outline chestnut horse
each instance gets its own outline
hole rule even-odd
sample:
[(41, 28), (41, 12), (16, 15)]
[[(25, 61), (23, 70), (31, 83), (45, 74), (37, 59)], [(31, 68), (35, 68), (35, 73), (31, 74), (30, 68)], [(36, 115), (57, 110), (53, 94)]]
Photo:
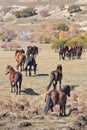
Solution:
[(51, 108), (52, 113), (54, 111), (53, 108), (54, 106), (59, 104), (60, 106), (60, 116), (66, 116), (66, 108), (67, 96), (71, 97), (70, 96), (70, 86), (68, 85), (66, 85), (62, 88), (64, 89), (58, 90), (52, 90), (46, 94), (45, 101), (46, 101), (46, 105), (44, 111), (46, 115), (47, 113)]
[[(59, 65), (57, 66), (57, 69), (51, 72), (50, 74), (50, 83), (48, 85), (46, 89), (49, 90), (50, 87), (51, 87), (52, 83), (54, 84), (55, 87), (53, 88), (56, 89), (57, 82), (59, 81), (59, 88), (61, 89), (61, 80), (62, 80), (62, 65)], [(54, 83), (53, 82), (54, 82)]]
[(24, 66), (26, 58), (25, 52), (22, 48), (21, 50), (16, 50), (15, 55), (16, 60), (18, 64), (17, 65), (17, 71), (19, 68), (20, 65), (20, 69), (21, 71), (24, 70)]
[(6, 68), (6, 73), (4, 74), (8, 75), (9, 73), (9, 79), (11, 86), (11, 92), (15, 92), (16, 90), (16, 94), (20, 94), (21, 92), (22, 76), (23, 75), (19, 72), (15, 71), (15, 69), (10, 65), (9, 64)]

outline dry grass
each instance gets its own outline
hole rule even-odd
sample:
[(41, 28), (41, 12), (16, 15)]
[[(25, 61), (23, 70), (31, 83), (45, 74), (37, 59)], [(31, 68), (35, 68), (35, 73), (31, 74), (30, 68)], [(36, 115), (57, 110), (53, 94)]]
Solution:
[[(16, 63), (14, 55), (15, 52), (13, 51), (3, 51), (1, 48), (0, 51), (0, 105), (1, 103), (0, 107), (3, 109), (12, 109), (12, 107), (17, 106), (19, 102), (19, 104), (29, 103), (29, 105), (23, 113), (27, 113), (27, 111), (31, 108), (38, 108), (39, 112), (40, 115), (45, 117), (41, 120), (34, 116), (29, 120), (33, 123), (33, 125), (32, 130), (37, 130), (41, 128), (47, 128), (51, 129), (52, 128), (56, 129), (57, 128), (63, 124), (68, 125), (72, 124), (73, 120), (77, 117), (72, 114), (68, 117), (66, 118), (62, 118), (48, 115), (44, 115), (43, 109), (45, 104), (44, 99), (46, 92), (46, 88), (49, 82), (49, 73), (56, 68), (57, 64), (62, 64), (63, 68), (63, 75), (62, 86), (66, 84), (76, 86), (74, 90), (71, 92), (71, 96), (68, 100), (67, 104), (71, 106), (73, 108), (78, 108), (78, 106), (82, 106), (85, 111), (87, 110), (86, 100), (83, 99), (86, 99), (87, 91), (87, 79), (86, 81), (87, 73), (87, 51), (84, 53), (83, 54), (81, 59), (79, 60), (70, 60), (66, 59), (65, 61), (61, 60), (61, 62), (58, 58), (58, 53), (55, 53), (50, 47), (50, 45), (46, 44), (39, 44), (35, 43), (39, 48), (39, 54), (36, 59), (38, 66), (37, 71), (37, 75), (35, 78), (33, 74), (32, 77), (26, 77), (24, 72), (22, 72), (23, 76), (23, 79), (22, 90), (28, 89), (32, 91), (32, 95), (31, 93), (21, 93), (21, 96), (10, 93), (10, 85), (9, 81), (8, 76), (5, 75), (5, 67), (9, 64), (16, 68)], [(26, 49), (26, 47), (30, 44), (28, 43), (23, 43), (23, 42), (19, 44), (21, 44), (22, 48)], [(59, 111), (58, 108), (56, 108), (54, 109), (58, 112)], [(37, 95), (33, 95), (33, 93), (37, 93)], [(68, 113), (68, 109), (67, 107), (67, 111)]]

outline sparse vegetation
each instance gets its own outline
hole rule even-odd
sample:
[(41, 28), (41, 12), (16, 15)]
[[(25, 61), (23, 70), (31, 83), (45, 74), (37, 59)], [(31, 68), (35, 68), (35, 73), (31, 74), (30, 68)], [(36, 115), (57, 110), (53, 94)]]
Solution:
[(69, 7), (68, 10), (71, 14), (72, 13), (76, 12), (81, 11), (80, 7), (77, 5), (73, 5)]
[(33, 8), (25, 8), (27, 9), (23, 9), (19, 11), (17, 11), (13, 14), (15, 14), (16, 18), (20, 18), (25, 17), (23, 18), (31, 16), (36, 15), (36, 10)]
[(68, 25), (64, 23), (60, 23), (56, 26), (56, 30), (57, 29), (61, 31), (68, 31), (69, 29)]
[(51, 44), (51, 47), (54, 49), (60, 46), (62, 46), (66, 44), (67, 42), (67, 40), (53, 40)]

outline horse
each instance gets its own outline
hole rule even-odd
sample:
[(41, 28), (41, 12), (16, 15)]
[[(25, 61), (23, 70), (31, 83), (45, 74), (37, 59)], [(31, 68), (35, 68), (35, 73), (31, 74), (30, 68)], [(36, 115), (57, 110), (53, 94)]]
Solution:
[(67, 57), (68, 50), (68, 46), (61, 46), (59, 49), (59, 57), (60, 61), (61, 59), (65, 60), (66, 55)]
[(61, 90), (52, 90), (46, 94), (45, 99), (46, 105), (44, 109), (45, 114), (48, 114), (46, 113), (50, 110), (53, 112), (54, 111), (53, 108), (55, 105), (60, 105), (60, 116), (66, 116), (66, 108), (67, 96), (70, 97), (70, 86), (69, 85), (65, 85)]
[[(26, 58), (26, 65), (24, 69), (26, 71), (26, 75), (27, 77), (27, 72), (29, 69), (29, 75), (31, 78), (31, 72), (33, 69), (35, 76), (36, 74), (36, 70), (37, 66), (35, 58), (31, 55), (30, 56)], [(33, 67), (33, 68), (32, 69), (32, 67)]]
[(22, 76), (23, 75), (19, 72), (15, 71), (15, 70), (11, 65), (7, 65), (5, 75), (8, 75), (9, 73), (9, 79), (11, 86), (11, 93), (14, 92), (15, 92), (16, 89), (16, 94), (20, 94), (21, 92)]
[(38, 47), (34, 46), (28, 46), (27, 48), (26, 55), (29, 56), (32, 54), (35, 59), (36, 55), (38, 55)]
[(16, 67), (17, 67), (17, 71), (19, 68), (20, 65), (20, 68), (21, 71), (24, 70), (24, 66), (26, 58), (25, 52), (22, 48), (21, 50), (16, 50), (15, 55), (15, 56), (17, 63), (18, 63)]
[(58, 65), (56, 70), (51, 71), (50, 76), (50, 81), (46, 89), (48, 90), (46, 91), (48, 91), (54, 81), (54, 87), (55, 85), (54, 89), (56, 89), (56, 86), (59, 81), (59, 88), (61, 88), (61, 82), (63, 74), (62, 73), (62, 65)]

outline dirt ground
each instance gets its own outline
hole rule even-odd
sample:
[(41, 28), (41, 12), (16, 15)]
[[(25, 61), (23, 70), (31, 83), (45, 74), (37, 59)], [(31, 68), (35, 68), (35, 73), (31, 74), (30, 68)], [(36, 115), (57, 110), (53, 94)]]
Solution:
[[(29, 103), (29, 107), (28, 107), (24, 110), (22, 112), (18, 111), (18, 112), (23, 114), (27, 114), (30, 119), (19, 119), (13, 120), (15, 121), (5, 118), (7, 119), (1, 119), (0, 117), (0, 123), (5, 122), (7, 125), (3, 127), (1, 125), (0, 128), (1, 130), (5, 128), (19, 130), (20, 128), (19, 128), (15, 127), (20, 124), (19, 123), (23, 121), (27, 121), (31, 122), (32, 126), (28, 126), (30, 127), (25, 129), (29, 129), (34, 130), (46, 130), (44, 129), (53, 130), (57, 130), (59, 127), (64, 126), (68, 126), (66, 125), (72, 126), (73, 123), (76, 118), (76, 113), (72, 113), (67, 117), (59, 117), (59, 107), (56, 106), (55, 109), (57, 116), (51, 114), (45, 115), (43, 110), (45, 105), (44, 99), (46, 94), (46, 88), (49, 82), (49, 75), (51, 71), (55, 69), (58, 64), (62, 64), (63, 68), (63, 73), (62, 86), (67, 84), (74, 88), (71, 92), (71, 97), (68, 98), (67, 105), (67, 114), (70, 108), (73, 108), (71, 109), (77, 108), (81, 113), (85, 112), (86, 114), (87, 110), (87, 97), (86, 99), (87, 91), (87, 50), (84, 51), (82, 55), (81, 59), (69, 60), (68, 59), (64, 60), (59, 60), (58, 55), (58, 53), (51, 49), (50, 45), (48, 44), (40, 44), (32, 43), (32, 45), (35, 45), (39, 47), (39, 53), (37, 57), (36, 56), (37, 68), (37, 73), (36, 77), (32, 72), (32, 77), (27, 77), (26, 78), (24, 70), (22, 73), (23, 77), (22, 90), (26, 90), (20, 94), (22, 95), (17, 95), (13, 93), (10, 92), (10, 85), (9, 81), (8, 76), (5, 75), (5, 69), (7, 65), (12, 65), (16, 70), (16, 63), (14, 53), (16, 52), (12, 51), (4, 51), (1, 47), (0, 50), (0, 116), (2, 111), (10, 110), (10, 111), (15, 112), (17, 112), (10, 109), (12, 108), (11, 106), (16, 103), (20, 104), (22, 101), (22, 103), (27, 102)], [(38, 115), (28, 115), (28, 112), (28, 111), (32, 109), (38, 109)], [(26, 43), (20, 43), (22, 47), (22, 48), (26, 50), (26, 47), (30, 44), (25, 42)], [(26, 130), (24, 129), (26, 128), (22, 128), (20, 129)], [(59, 89), (58, 86), (57, 84), (57, 89)]]

